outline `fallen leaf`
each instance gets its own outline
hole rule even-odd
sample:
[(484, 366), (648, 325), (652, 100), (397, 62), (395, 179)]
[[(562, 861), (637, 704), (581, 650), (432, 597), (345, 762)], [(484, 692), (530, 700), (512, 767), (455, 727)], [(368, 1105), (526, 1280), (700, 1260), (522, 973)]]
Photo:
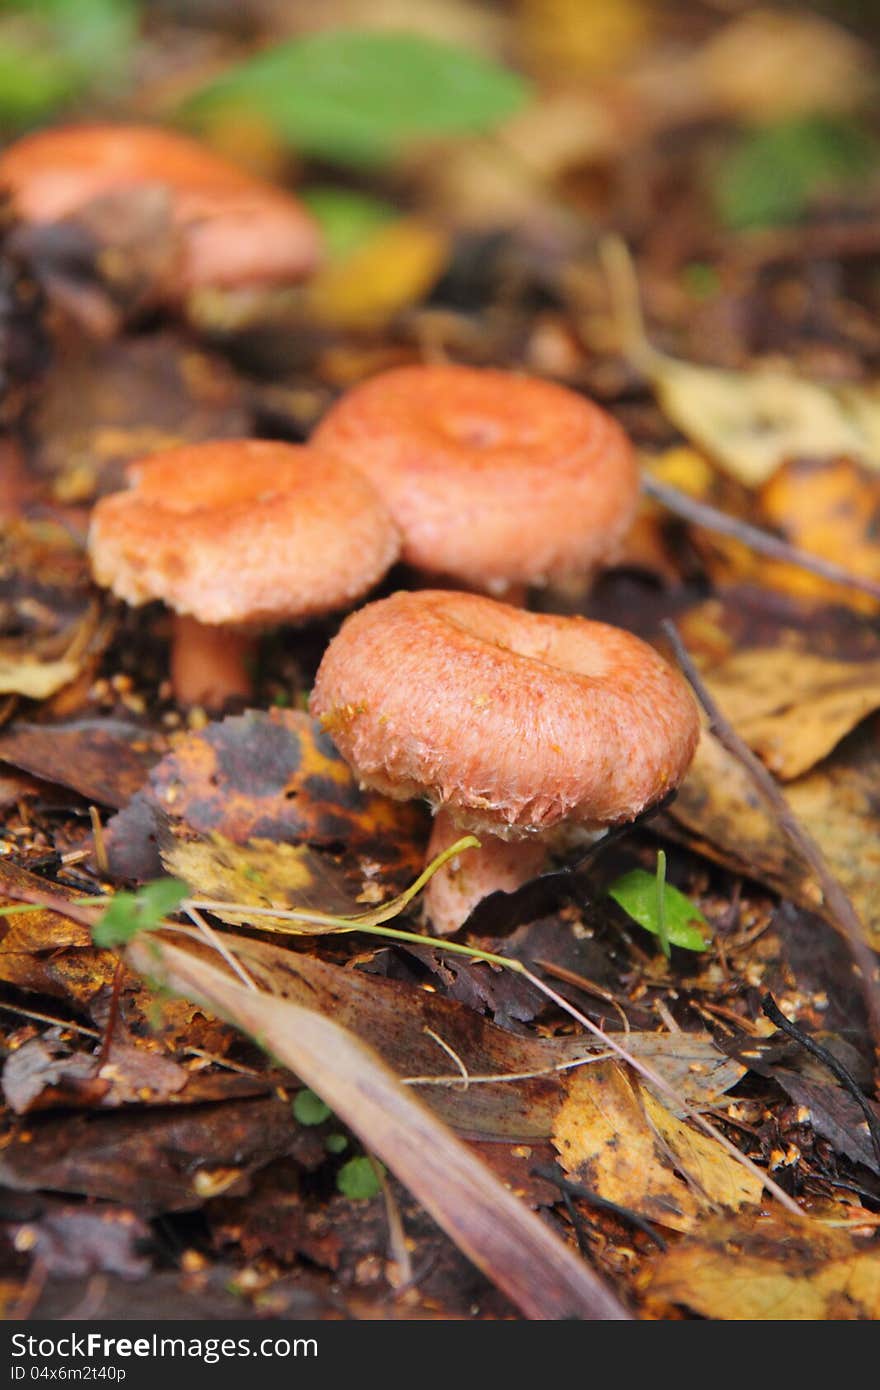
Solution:
[[(540, 1038), (512, 1032), (491, 1023), (482, 1014), (444, 995), (359, 970), (346, 969), (305, 954), (244, 937), (226, 937), (229, 944), (263, 990), (318, 1011), (340, 1022), (372, 1047), (401, 1077), (451, 1077), (455, 1085), (423, 1085), (416, 1090), (445, 1120), (464, 1133), (480, 1137), (532, 1139), (549, 1136), (561, 1100), (563, 1073), (553, 1069), (596, 1054), (597, 1043), (583, 1038)], [(660, 1073), (688, 1105), (710, 1105), (744, 1075), (745, 1067), (724, 1057), (705, 1033), (669, 1035), (634, 1031), (619, 1039), (631, 1052)], [(499, 1076), (499, 1081), (466, 1086), (458, 1081), (459, 1067), (446, 1049), (450, 1048), (469, 1076)]]
[(737, 651), (717, 666), (703, 672), (708, 688), (737, 732), (779, 778), (789, 782), (816, 765), (866, 716), (880, 707), (880, 658), (859, 662), (841, 662), (812, 652), (791, 641), (782, 646)]
[(701, 1227), (700, 1233), (653, 1259), (646, 1282), (651, 1297), (687, 1306), (704, 1317), (728, 1320), (875, 1320), (880, 1314), (880, 1247), (872, 1240), (827, 1227), (816, 1221), (760, 1217), (749, 1219), (741, 1217), (736, 1223), (720, 1220)]
[(375, 1053), (336, 1022), (258, 990), (247, 989), (218, 968), (153, 938), (128, 948), (130, 963), (184, 995), (197, 997), (232, 1020), (299, 1075), (410, 1190), (461, 1249), (529, 1318), (626, 1318), (627, 1313), (590, 1270), (469, 1151), (398, 1079)]
[(605, 1198), (675, 1230), (690, 1231), (710, 1212), (724, 1206), (732, 1210), (761, 1202), (762, 1182), (733, 1159), (716, 1141), (676, 1117), (617, 1063), (603, 1063), (574, 1073), (568, 1081), (568, 1095), (555, 1122), (553, 1140), (565, 1171)]
[(250, 1174), (276, 1158), (295, 1154), (303, 1132), (294, 1120), (289, 1104), (272, 1096), (164, 1111), (31, 1117), (19, 1125), (0, 1154), (0, 1182), (15, 1191), (50, 1191), (75, 1194), (124, 1203), (145, 1216), (198, 1209), (215, 1191), (246, 1185)]
[(26, 1221), (2, 1223), (15, 1249), (28, 1251), (52, 1279), (86, 1279), (97, 1273), (113, 1275), (126, 1280), (141, 1280), (153, 1263), (146, 1252), (153, 1243), (153, 1235), (145, 1220), (126, 1208), (90, 1208), (43, 1197), (40, 1212)]
[(140, 788), (164, 747), (162, 736), (140, 726), (113, 719), (105, 719), (53, 724), (30, 724), (17, 722), (0, 734), (0, 761), (11, 764), (56, 785), (67, 786), (98, 806), (123, 807)]
[[(111, 868), (138, 866), (138, 836), (158, 838), (162, 861), (172, 873), (188, 882), (198, 895), (255, 906), (308, 907), (326, 912), (351, 913), (379, 903), (410, 885), (423, 869), (429, 821), (416, 803), (396, 802), (361, 787), (320, 726), (301, 711), (274, 709), (266, 713), (255, 711), (208, 725), (202, 732), (186, 736), (153, 768), (146, 787), (106, 829)], [(148, 842), (139, 858), (148, 866), (154, 850)], [(246, 914), (231, 913), (230, 921), (248, 920)], [(115, 855), (121, 837), (121, 860)]]
[(10, 1055), (3, 1069), (2, 1086), (7, 1103), (18, 1114), (65, 1105), (78, 1108), (111, 1107), (134, 1103), (166, 1103), (185, 1088), (189, 1079), (187, 1070), (159, 1052), (115, 1041), (107, 1060), (101, 1066), (96, 1056), (74, 1051), (58, 1038), (42, 1037), (28, 1041)]
[[(687, 842), (741, 874), (757, 880), (812, 911), (822, 913), (821, 892), (741, 764), (705, 729), (690, 770), (664, 820), (685, 830)], [(826, 861), (849, 895), (865, 927), (867, 938), (875, 947), (880, 943), (880, 907), (876, 890), (880, 868), (876, 788), (880, 770), (879, 725), (876, 716), (847, 737), (817, 768), (785, 786), (785, 796), (795, 815), (822, 848)]]

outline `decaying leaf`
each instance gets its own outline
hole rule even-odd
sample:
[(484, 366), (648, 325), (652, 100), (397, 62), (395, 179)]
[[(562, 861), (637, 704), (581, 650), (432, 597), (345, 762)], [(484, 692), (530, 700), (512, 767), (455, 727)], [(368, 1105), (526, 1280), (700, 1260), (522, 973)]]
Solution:
[(15, 694), (38, 700), (47, 699), (90, 668), (108, 643), (111, 631), (93, 586), (83, 552), (64, 529), (48, 523), (17, 522), (5, 527), (0, 540), (0, 694)]
[(74, 352), (54, 363), (32, 423), (34, 467), (50, 478), (58, 501), (82, 501), (122, 485), (125, 464), (165, 447), (213, 438), (239, 437), (249, 433), (249, 419), (238, 382), (224, 361), (182, 344), (166, 334), (117, 339), (110, 344), (79, 344)]
[[(360, 787), (325, 733), (303, 711), (274, 709), (266, 713), (255, 711), (208, 725), (202, 732), (185, 737), (152, 771), (147, 786), (123, 814), (128, 829), (136, 806), (149, 811), (143, 826), (158, 830), (163, 864), (200, 895), (255, 906), (303, 906), (327, 912), (347, 913), (362, 910), (409, 886), (422, 870), (428, 820), (418, 805), (393, 801)], [(117, 827), (112, 821), (107, 831), (112, 865)]]
[(118, 719), (76, 721), (55, 725), (17, 722), (0, 734), (0, 762), (9, 763), (51, 783), (68, 787), (98, 805), (118, 807), (125, 805), (143, 784), (150, 768), (164, 748), (164, 739), (154, 731)]
[(617, 1063), (604, 1063), (575, 1073), (568, 1081), (568, 1094), (554, 1126), (553, 1140), (565, 1170), (603, 1197), (678, 1231), (690, 1231), (710, 1211), (725, 1208), (732, 1210), (761, 1202), (761, 1181), (741, 1166), (716, 1141), (677, 1118)]
[(876, 1320), (880, 1313), (880, 1246), (875, 1238), (855, 1235), (804, 1219), (802, 1223), (775, 1217), (715, 1221), (702, 1227), (696, 1237), (690, 1237), (653, 1260), (647, 1286), (653, 1298), (684, 1305), (706, 1317), (729, 1320)]
[[(673, 824), (686, 830), (688, 842), (740, 873), (760, 881), (812, 911), (822, 912), (821, 893), (742, 766), (704, 729), (693, 765), (668, 815)], [(847, 891), (865, 927), (869, 943), (880, 943), (880, 910), (876, 890), (880, 868), (876, 790), (880, 768), (877, 716), (848, 736), (819, 767), (785, 786), (785, 796), (798, 819), (820, 845), (831, 869)]]
[(793, 642), (786, 648), (764, 647), (738, 651), (704, 674), (707, 685), (733, 727), (776, 775), (787, 781), (796, 778), (822, 760), (862, 719), (880, 706), (880, 657), (865, 661), (841, 662), (812, 652)]
[(396, 220), (378, 229), (366, 242), (338, 261), (332, 261), (312, 279), (307, 289), (306, 310), (317, 323), (333, 328), (380, 328), (400, 312), (424, 298), (440, 275), (448, 257), (449, 247), (444, 233), (423, 221), (410, 218)]
[[(453, 1077), (455, 1085), (416, 1085), (417, 1093), (448, 1122), (464, 1133), (490, 1138), (539, 1139), (549, 1135), (562, 1095), (561, 1084), (564, 1073), (553, 1070), (598, 1052), (592, 1039), (526, 1036), (498, 1027), (474, 1010), (446, 996), (358, 970), (341, 968), (313, 956), (244, 937), (226, 938), (257, 983), (266, 991), (334, 1018), (375, 1049), (399, 1076), (413, 1078)], [(669, 1035), (634, 1031), (625, 1036), (626, 1048), (662, 1075), (688, 1105), (712, 1104), (744, 1075), (744, 1067), (723, 1056), (705, 1033)], [(464, 1087), (447, 1049), (451, 1049), (469, 1076), (484, 1079)]]
[(585, 1264), (523, 1204), (406, 1088), (374, 1052), (337, 1023), (313, 1011), (239, 984), (227, 973), (194, 956), (153, 938), (134, 943), (127, 953), (131, 965), (186, 996), (198, 998), (236, 1023), (300, 1076), (412, 1192), (458, 1246), (529, 1318), (627, 1318), (625, 1310)]

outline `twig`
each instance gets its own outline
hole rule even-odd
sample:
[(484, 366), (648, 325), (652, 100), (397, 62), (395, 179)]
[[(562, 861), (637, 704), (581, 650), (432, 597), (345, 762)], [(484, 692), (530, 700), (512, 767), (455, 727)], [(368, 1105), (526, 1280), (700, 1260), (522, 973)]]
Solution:
[(548, 1181), (560, 1189), (564, 1195), (580, 1198), (597, 1209), (609, 1212), (640, 1230), (663, 1252), (667, 1249), (667, 1242), (656, 1233), (649, 1222), (633, 1211), (598, 1195), (590, 1189), (565, 1177), (552, 1167), (536, 1166), (530, 1170), (532, 1174)]
[(880, 1164), (880, 1121), (849, 1070), (827, 1049), (789, 1020), (778, 1007), (769, 991), (761, 1000), (762, 1011), (780, 1030), (792, 1038), (807, 1052), (823, 1064), (834, 1076), (861, 1109), (867, 1124), (876, 1158)]
[(795, 566), (830, 581), (867, 594), (880, 601), (880, 583), (856, 574), (833, 562), (792, 545), (772, 534), (693, 498), (647, 473), (642, 473), (642, 490), (669, 511), (700, 528), (733, 538), (757, 553)]
[(776, 817), (787, 838), (818, 881), (825, 906), (832, 922), (845, 937), (860, 975), (863, 995), (876, 1049), (880, 1050), (880, 994), (874, 985), (875, 959), (864, 938), (862, 924), (847, 894), (828, 866), (820, 846), (798, 821), (773, 776), (734, 730), (714, 701), (688, 653), (674, 624), (665, 619), (661, 625), (673, 647), (678, 662), (708, 716), (711, 731), (728, 752), (740, 762), (750, 775), (758, 791)]

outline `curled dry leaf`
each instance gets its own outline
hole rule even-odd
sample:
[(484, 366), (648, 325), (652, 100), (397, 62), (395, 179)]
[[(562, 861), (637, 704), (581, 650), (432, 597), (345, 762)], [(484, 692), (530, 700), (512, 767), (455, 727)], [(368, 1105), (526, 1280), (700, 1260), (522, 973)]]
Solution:
[(612, 1062), (574, 1072), (568, 1082), (568, 1096), (555, 1122), (553, 1140), (566, 1171), (601, 1196), (675, 1230), (690, 1231), (712, 1210), (760, 1204), (762, 1190), (760, 1180), (741, 1166), (716, 1141), (677, 1118), (622, 1067)]
[(681, 1304), (708, 1318), (731, 1320), (876, 1320), (880, 1314), (880, 1248), (876, 1239), (852, 1234), (806, 1220), (801, 1223), (775, 1216), (771, 1219), (741, 1216), (736, 1223), (720, 1219), (702, 1226), (697, 1236), (687, 1239), (653, 1260), (646, 1282), (649, 1294), (656, 1299)]
[(110, 639), (111, 629), (92, 585), (85, 556), (66, 531), (52, 524), (16, 522), (6, 527), (0, 539), (0, 694), (16, 694), (40, 701), (50, 697), (94, 666)]
[(333, 1020), (258, 990), (247, 989), (225, 972), (171, 945), (148, 939), (132, 944), (127, 956), (133, 966), (177, 992), (198, 999), (234, 1022), (301, 1077), (401, 1180), (454, 1242), (530, 1319), (621, 1319), (629, 1315), (591, 1270), (535, 1214), (523, 1205), (399, 1080), (374, 1051)]

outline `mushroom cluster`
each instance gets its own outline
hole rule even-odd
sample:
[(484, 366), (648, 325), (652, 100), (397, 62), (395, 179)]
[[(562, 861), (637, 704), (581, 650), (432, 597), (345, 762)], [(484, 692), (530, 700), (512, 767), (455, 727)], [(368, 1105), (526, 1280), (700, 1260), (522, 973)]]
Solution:
[[(429, 855), (448, 847), (464, 827), (480, 832), (482, 852), (434, 876), (426, 904), (435, 931), (454, 931), (487, 891), (515, 887), (539, 872), (563, 825), (594, 835), (645, 812), (679, 784), (694, 753), (698, 728), (694, 702), (684, 682), (655, 651), (628, 633), (582, 619), (536, 614), (498, 601), (522, 599), (528, 587), (582, 580), (613, 560), (634, 518), (639, 476), (632, 448), (622, 429), (599, 407), (565, 387), (497, 369), (422, 364), (385, 372), (351, 389), (331, 408), (305, 447), (244, 438), (172, 448), (130, 466), (128, 489), (100, 500), (93, 513), (88, 543), (95, 579), (132, 605), (161, 599), (176, 615), (170, 670), (177, 700), (219, 707), (229, 695), (251, 696), (248, 659), (256, 630), (349, 609), (401, 558), (437, 587), (393, 594), (355, 611), (326, 649), (310, 705), (362, 782), (396, 798), (424, 797), (437, 813)], [(296, 275), (315, 260), (315, 241), (295, 201), (227, 168), (190, 143), (157, 131), (104, 129), (32, 136), (0, 159), (0, 178), (14, 189), (20, 214), (37, 220), (57, 217), (129, 179), (158, 179), (168, 191), (182, 246), (173, 292), (246, 274)]]

